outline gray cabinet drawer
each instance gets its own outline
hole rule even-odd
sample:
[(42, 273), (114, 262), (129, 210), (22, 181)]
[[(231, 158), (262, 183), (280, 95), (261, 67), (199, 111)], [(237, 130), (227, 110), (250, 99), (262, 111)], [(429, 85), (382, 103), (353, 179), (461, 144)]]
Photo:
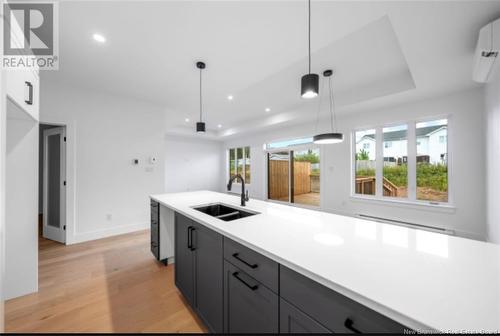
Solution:
[(278, 293), (279, 277), (278, 278), (279, 270), (279, 264), (264, 256), (240, 244), (225, 237), (224, 240), (224, 258), (231, 263), (241, 269), (252, 277), (263, 284), (276, 293)]
[(356, 302), (318, 283), (283, 266), (280, 266), (280, 296), (333, 332), (336, 333), (351, 333), (355, 332), (368, 333), (402, 333), (406, 330), (410, 330), (402, 325)]
[(274, 293), (241, 270), (225, 260), (224, 265), (224, 333), (241, 333), (248, 334), (277, 333), (279, 328), (279, 299), (278, 295)]
[(312, 333), (316, 334), (321, 333), (332, 333), (329, 330), (307, 315), (293, 306), (289, 303), (282, 299), (280, 299), (280, 333), (290, 333), (294, 334), (301, 333)]

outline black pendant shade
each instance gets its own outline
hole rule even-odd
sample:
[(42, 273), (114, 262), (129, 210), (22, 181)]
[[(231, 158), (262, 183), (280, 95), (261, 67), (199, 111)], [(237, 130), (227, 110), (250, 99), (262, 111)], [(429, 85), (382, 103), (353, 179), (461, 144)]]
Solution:
[(203, 122), (197, 122), (196, 125), (196, 132), (199, 133), (205, 133), (206, 131), (205, 123)]
[(311, 73), (311, 0), (308, 0), (308, 74), (302, 76), (301, 81), (301, 97), (306, 99), (315, 98), (319, 93), (319, 78), (318, 74)]
[(200, 121), (196, 123), (196, 132), (199, 133), (205, 133), (206, 131), (206, 126), (204, 122), (202, 120), (202, 70), (205, 69), (206, 65), (204, 62), (198, 62), (197, 61), (196, 66), (200, 71), (200, 83), (199, 87), (200, 91), (199, 105), (200, 115)]
[(332, 144), (339, 143), (343, 142), (343, 134), (341, 133), (326, 133), (322, 134), (316, 135), (313, 138), (313, 142), (316, 144)]
[(319, 75), (317, 74), (312, 73), (302, 76), (301, 81), (301, 94), (302, 98), (304, 98), (308, 99), (316, 97), (319, 93)]

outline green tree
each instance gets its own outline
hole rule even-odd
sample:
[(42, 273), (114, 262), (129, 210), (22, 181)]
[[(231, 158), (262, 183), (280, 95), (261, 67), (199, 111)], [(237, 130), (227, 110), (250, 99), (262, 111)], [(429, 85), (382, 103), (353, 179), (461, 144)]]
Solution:
[(319, 163), (319, 156), (317, 153), (313, 152), (314, 151), (310, 149), (306, 152), (308, 153), (299, 154), (295, 154), (294, 156), (294, 160), (298, 162), (302, 162)]
[(369, 152), (364, 149), (362, 149), (358, 152), (360, 153), (356, 153), (356, 160), (369, 160)]

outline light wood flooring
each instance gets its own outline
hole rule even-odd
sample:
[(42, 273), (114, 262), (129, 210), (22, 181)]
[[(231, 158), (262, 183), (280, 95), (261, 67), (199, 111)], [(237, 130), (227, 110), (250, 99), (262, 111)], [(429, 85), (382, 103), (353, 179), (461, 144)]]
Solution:
[(39, 292), (10, 300), (5, 302), (5, 332), (11, 332), (207, 332), (206, 328), (188, 306), (174, 284), (174, 266), (170, 265), (166, 267), (156, 261), (149, 250), (149, 230), (78, 244), (66, 246), (40, 237), (39, 260)]

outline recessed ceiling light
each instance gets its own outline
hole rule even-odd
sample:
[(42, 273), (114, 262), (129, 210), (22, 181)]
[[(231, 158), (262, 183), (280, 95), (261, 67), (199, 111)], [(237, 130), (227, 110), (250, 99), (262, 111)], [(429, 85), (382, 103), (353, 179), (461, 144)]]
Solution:
[(98, 42), (101, 43), (105, 43), (106, 41), (106, 39), (103, 35), (96, 33), (94, 34), (93, 35), (93, 39)]
[(265, 112), (269, 112), (272, 110), (269, 108), (265, 108)]
[(189, 122), (191, 120), (189, 118), (185, 118), (185, 122)]
[(222, 125), (220, 124), (217, 125), (218, 128), (222, 128)]
[(228, 95), (227, 98), (229, 100), (233, 100), (234, 97), (232, 95)]

